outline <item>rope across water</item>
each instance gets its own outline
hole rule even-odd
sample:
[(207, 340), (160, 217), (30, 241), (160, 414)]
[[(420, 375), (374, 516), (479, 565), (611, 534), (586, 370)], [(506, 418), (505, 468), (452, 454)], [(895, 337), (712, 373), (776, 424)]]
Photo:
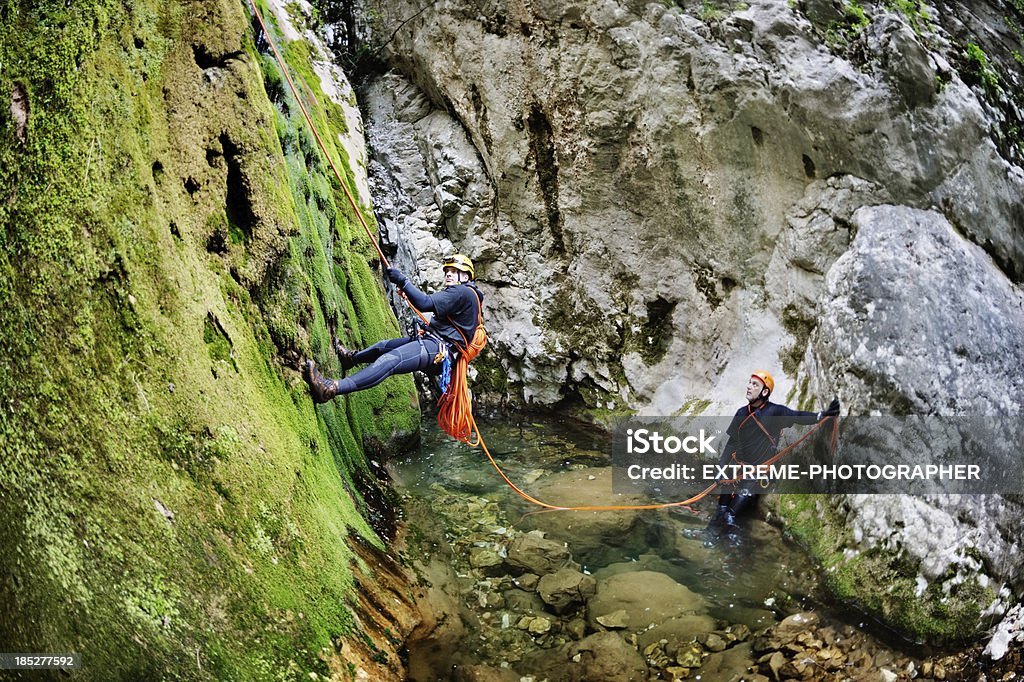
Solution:
[[(734, 483), (740, 479), (725, 480), (710, 484), (702, 491), (687, 499), (673, 502), (642, 505), (604, 505), (560, 506), (539, 500), (515, 485), (492, 456), (472, 414), (471, 408), (467, 405), (458, 415), (462, 426), (458, 439), (472, 447), (480, 447), (498, 474), (513, 491), (527, 501), (547, 511), (606, 511), (651, 510), (679, 507), (687, 507), (706, 497), (721, 485)], [(279, 66), (320, 149), (328, 163), (362, 227), (378, 254), (383, 267), (389, 268), (390, 264), (371, 231), (357, 204), (330, 155), (291, 77), (254, 0), (249, 0), (250, 6), (258, 22)], [(827, 421), (833, 420), (832, 446), (835, 450), (838, 425), (838, 417), (827, 417), (819, 422), (799, 439), (779, 452), (764, 464), (769, 465), (776, 462), (813, 434)], [(428, 321), (400, 290), (399, 293), (404, 301), (424, 323)], [(468, 390), (465, 386), (466, 377), (464, 370), (461, 377), (453, 377), (453, 381), (461, 382), (462, 390)]]

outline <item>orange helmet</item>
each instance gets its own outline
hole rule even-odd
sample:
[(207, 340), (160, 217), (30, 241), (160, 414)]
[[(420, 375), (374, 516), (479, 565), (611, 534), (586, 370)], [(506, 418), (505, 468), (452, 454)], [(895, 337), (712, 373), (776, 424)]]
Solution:
[(763, 370), (758, 370), (753, 372), (751, 376), (758, 379), (760, 381), (768, 388), (770, 395), (774, 388), (774, 380), (771, 374)]

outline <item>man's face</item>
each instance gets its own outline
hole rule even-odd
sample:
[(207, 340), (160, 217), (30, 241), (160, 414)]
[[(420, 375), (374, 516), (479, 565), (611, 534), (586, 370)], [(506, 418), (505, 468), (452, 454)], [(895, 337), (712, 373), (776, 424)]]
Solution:
[(446, 287), (455, 285), (460, 282), (460, 271), (452, 267), (447, 267), (443, 269), (444, 277), (444, 286)]
[(761, 393), (765, 386), (760, 380), (754, 377), (751, 377), (748, 382), (746, 393), (746, 399), (750, 402), (754, 402), (760, 397)]

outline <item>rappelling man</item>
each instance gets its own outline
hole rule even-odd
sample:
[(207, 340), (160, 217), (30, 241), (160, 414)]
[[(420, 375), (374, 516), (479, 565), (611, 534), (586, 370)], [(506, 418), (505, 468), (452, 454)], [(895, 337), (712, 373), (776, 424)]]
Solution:
[(363, 350), (351, 351), (336, 342), (335, 347), (344, 370), (360, 364), (372, 363), (350, 376), (339, 379), (328, 379), (321, 375), (312, 359), (307, 360), (304, 369), (314, 402), (323, 404), (335, 397), (375, 386), (392, 375), (420, 371), (435, 374), (440, 372), (446, 358), (451, 362), (472, 340), (482, 317), (483, 293), (476, 287), (474, 266), (470, 258), (462, 254), (454, 254), (443, 261), (444, 288), (433, 294), (424, 294), (399, 269), (387, 268), (386, 275), (418, 310), (434, 314), (418, 335), (381, 341)]

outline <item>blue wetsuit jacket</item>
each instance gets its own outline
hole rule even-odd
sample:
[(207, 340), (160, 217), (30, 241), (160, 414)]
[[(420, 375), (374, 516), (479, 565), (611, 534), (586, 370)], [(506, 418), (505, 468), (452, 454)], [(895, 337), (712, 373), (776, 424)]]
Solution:
[(416, 371), (439, 372), (441, 367), (433, 362), (442, 345), (438, 338), (453, 342), (458, 349), (471, 341), (478, 325), (483, 295), (473, 283), (453, 285), (431, 295), (427, 295), (407, 281), (402, 289), (412, 304), (422, 312), (432, 312), (433, 316), (427, 328), (432, 334), (412, 338), (406, 337), (384, 340), (355, 353), (352, 358), (355, 364), (373, 363), (350, 376), (337, 380), (337, 393), (341, 395), (375, 386), (392, 375)]

